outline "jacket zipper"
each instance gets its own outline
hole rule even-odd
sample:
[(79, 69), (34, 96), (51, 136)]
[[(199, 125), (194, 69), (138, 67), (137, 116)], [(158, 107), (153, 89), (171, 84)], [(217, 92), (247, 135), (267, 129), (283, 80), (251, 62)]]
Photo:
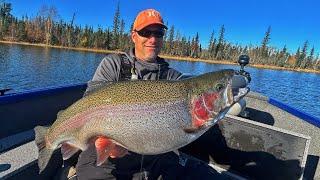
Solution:
[(158, 70), (157, 79), (160, 80), (160, 72), (161, 66), (162, 65), (158, 64)]

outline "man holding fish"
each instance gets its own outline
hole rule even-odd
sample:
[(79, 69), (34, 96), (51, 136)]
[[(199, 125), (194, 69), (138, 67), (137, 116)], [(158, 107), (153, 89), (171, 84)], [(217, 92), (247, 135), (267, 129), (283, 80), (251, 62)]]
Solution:
[[(166, 27), (159, 12), (153, 9), (147, 9), (139, 13), (134, 22), (131, 36), (134, 46), (127, 54), (112, 54), (105, 57), (97, 69), (91, 82), (88, 83), (88, 87), (84, 97), (59, 114), (56, 121), (50, 128), (36, 127), (36, 142), (39, 148), (39, 165), (40, 171), (44, 170), (54, 150), (61, 146), (61, 151), (64, 159), (68, 159), (80, 150), (82, 150), (76, 166), (76, 179), (157, 179), (161, 177), (165, 179), (219, 179), (220, 175), (205, 163), (192, 159), (185, 159), (187, 156), (179, 154), (178, 149), (194, 141), (204, 133), (226, 114), (230, 106), (237, 102), (248, 92), (248, 88), (239, 88), (234, 95), (231, 86), (231, 80), (234, 74), (234, 70), (226, 70), (210, 73), (187, 79), (183, 79), (181, 73), (169, 67), (168, 63), (158, 56), (162, 47)], [(142, 80), (155, 80), (153, 81), (140, 81)]]

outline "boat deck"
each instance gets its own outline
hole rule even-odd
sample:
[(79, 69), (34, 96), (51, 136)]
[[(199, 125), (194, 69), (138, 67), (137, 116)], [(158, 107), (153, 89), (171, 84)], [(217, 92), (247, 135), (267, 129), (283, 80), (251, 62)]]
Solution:
[[(320, 152), (320, 129), (313, 125), (304, 121), (288, 112), (284, 111), (273, 105), (268, 102), (269, 98), (257, 93), (250, 92), (246, 98), (247, 105), (247, 109), (250, 115), (249, 119), (256, 121), (276, 127), (284, 129), (309, 136), (311, 138), (309, 147), (308, 151), (308, 155), (304, 174), (306, 179), (320, 179), (320, 164), (319, 160)], [(256, 110), (258, 106), (260, 110)]]

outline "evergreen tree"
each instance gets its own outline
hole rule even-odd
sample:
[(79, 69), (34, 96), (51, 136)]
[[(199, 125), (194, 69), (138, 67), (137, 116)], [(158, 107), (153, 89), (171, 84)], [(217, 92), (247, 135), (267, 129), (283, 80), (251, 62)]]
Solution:
[(182, 53), (181, 51), (181, 56), (186, 57), (184, 56), (188, 56), (188, 52), (187, 41), (185, 36), (183, 36), (181, 40), (181, 47), (182, 45), (181, 49)]
[(287, 49), (286, 44), (280, 52), (278, 56), (277, 55), (278, 62), (277, 60), (276, 65), (281, 66), (279, 67), (283, 67), (286, 63), (286, 61), (288, 57)]
[(94, 34), (94, 47), (99, 49), (104, 47), (105, 42), (104, 42), (105, 40), (103, 31), (101, 27), (99, 25), (98, 29)]
[(200, 57), (199, 54), (200, 56), (200, 52), (199, 39), (199, 35), (197, 31), (195, 38), (194, 39), (193, 50), (194, 54), (193, 52), (193, 57), (196, 58)]
[(21, 41), (25, 41), (27, 39), (27, 35), (25, 29), (25, 25), (24, 21), (19, 21), (18, 24), (18, 39), (16, 40)]
[(52, 37), (54, 25), (54, 21), (58, 15), (57, 9), (54, 6), (48, 7), (44, 5), (45, 6), (42, 6), (39, 12), (41, 18), (43, 18), (44, 22), (44, 28), (45, 40), (45, 44), (50, 45), (53, 37)]
[(75, 43), (74, 40), (75, 39), (73, 30), (74, 28), (73, 29), (73, 25), (75, 18), (75, 14), (74, 12), (70, 23), (70, 24), (67, 25), (66, 33), (67, 39), (67, 46), (69, 47), (73, 47)]
[(12, 22), (9, 24), (8, 33), (8, 40), (12, 41), (16, 41), (17, 33), (17, 23), (18, 25), (17, 20), (16, 18), (12, 18)]
[(314, 52), (315, 51), (314, 46), (313, 46), (308, 57), (306, 59), (306, 63), (305, 68), (311, 68), (313, 64)]
[[(220, 59), (222, 58), (221, 54), (222, 54), (224, 42), (225, 42), (224, 33), (225, 35), (225, 28), (223, 24), (221, 28), (222, 29), (220, 29), (218, 41), (215, 51), (215, 53), (214, 57)], [(220, 54), (219, 58), (218, 55), (218, 54)]]
[(123, 19), (122, 19), (120, 24), (119, 39), (119, 49), (123, 51), (125, 50), (125, 44), (127, 44), (127, 42), (125, 40), (125, 31), (124, 33), (125, 27), (125, 23)]
[[(168, 51), (168, 30), (166, 30), (163, 38), (163, 44), (162, 53), (163, 51), (166, 55)], [(168, 25), (168, 22), (166, 22), (166, 27), (170, 27)]]
[(172, 54), (172, 50), (174, 45), (174, 39), (175, 29), (173, 25), (170, 27), (168, 39), (168, 48), (166, 53), (168, 54)]
[(212, 58), (214, 56), (215, 42), (214, 34), (214, 30), (213, 30), (210, 37), (209, 44), (208, 48), (209, 58)]
[(12, 14), (11, 16), (12, 7), (11, 3), (5, 3), (5, 2), (1, 4), (0, 9), (0, 32), (1, 30), (0, 37), (1, 39), (5, 36), (9, 28), (10, 22), (11, 24)]
[(261, 53), (262, 57), (267, 57), (268, 55), (268, 47), (267, 47), (270, 41), (271, 30), (271, 26), (269, 26), (262, 41), (261, 46)]
[[(187, 49), (187, 56), (189, 57), (189, 56), (191, 56), (191, 44), (193, 43), (191, 42), (190, 37), (188, 37), (187, 45), (186, 45), (187, 48), (186, 49)], [(192, 41), (193, 41), (193, 40)]]
[(118, 49), (119, 47), (120, 29), (120, 3), (118, 2), (114, 17), (113, 21), (113, 25), (112, 38), (113, 38), (112, 45), (111, 44), (112, 49)]
[(300, 67), (301, 62), (299, 61), (300, 59), (301, 54), (300, 49), (300, 48), (299, 46), (295, 54), (295, 56), (296, 61), (295, 62), (295, 67)]
[(109, 29), (108, 27), (105, 32), (106, 36), (105, 44), (105, 48), (109, 50), (111, 47), (112, 41), (111, 43), (112, 39), (112, 34)]
[(298, 59), (299, 63), (299, 66), (298, 67), (302, 68), (306, 68), (306, 61), (308, 46), (308, 41), (305, 41), (303, 45), (303, 46), (302, 50)]
[(173, 55), (177, 55), (177, 56), (181, 55), (181, 36), (179, 30), (178, 31), (177, 29), (174, 43), (173, 50)]
[(315, 58), (315, 62), (314, 69), (319, 70), (320, 70), (320, 60), (319, 55), (320, 57), (319, 52)]

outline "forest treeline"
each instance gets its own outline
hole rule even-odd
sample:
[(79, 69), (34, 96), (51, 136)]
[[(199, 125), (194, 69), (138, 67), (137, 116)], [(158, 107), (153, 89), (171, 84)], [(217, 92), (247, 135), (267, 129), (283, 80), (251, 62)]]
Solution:
[[(74, 23), (76, 17), (75, 13), (69, 23), (61, 19), (58, 21), (58, 13), (55, 7), (44, 6), (40, 8), (38, 14), (34, 17), (25, 16), (18, 18), (11, 14), (13, 8), (11, 3), (2, 2), (0, 6), (0, 40), (16, 42), (25, 42), (68, 47), (75, 47), (125, 51), (132, 46), (130, 35), (130, 31), (125, 31), (125, 23), (121, 16), (119, 2), (116, 8), (113, 19), (113, 26), (104, 28), (100, 27), (95, 29), (90, 26), (81, 26)], [(240, 54), (248, 54), (251, 59), (251, 64), (273, 65), (275, 66), (299, 69), (305, 69), (320, 70), (320, 63), (319, 54), (315, 54), (315, 48), (311, 46), (307, 40), (303, 43), (301, 47), (298, 47), (296, 53), (289, 53), (286, 46), (280, 49), (270, 46), (271, 34), (271, 26), (268, 27), (265, 33), (260, 45), (251, 45), (243, 46), (232, 44), (225, 39), (225, 28), (223, 24), (217, 33), (212, 31), (209, 41), (208, 47), (201, 47), (199, 34), (196, 32), (193, 37), (187, 37), (183, 35), (172, 25), (167, 25), (169, 28), (164, 37), (164, 46), (162, 50), (162, 54), (172, 56), (198, 58), (219, 61), (236, 61)], [(128, 29), (132, 29), (132, 25)]]

